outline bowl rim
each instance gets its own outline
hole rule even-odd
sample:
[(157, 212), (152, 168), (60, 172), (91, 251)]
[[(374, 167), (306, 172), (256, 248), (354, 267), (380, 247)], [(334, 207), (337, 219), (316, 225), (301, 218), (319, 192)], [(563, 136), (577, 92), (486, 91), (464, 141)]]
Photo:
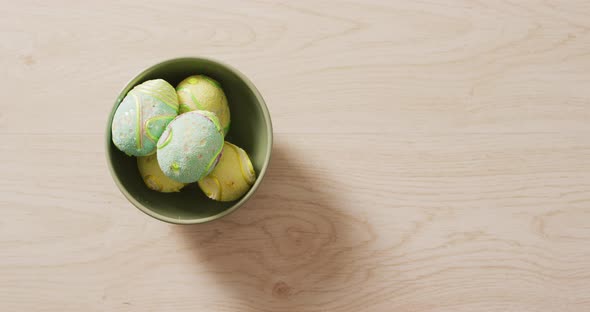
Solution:
[[(107, 163), (111, 176), (121, 193), (138, 209), (148, 215), (158, 220), (173, 224), (179, 224), (183, 225), (204, 223), (216, 220), (225, 216), (235, 211), (251, 198), (258, 188), (264, 178), (270, 162), (273, 144), (273, 129), (270, 114), (267, 105), (259, 91), (251, 81), (245, 75), (235, 68), (227, 64), (212, 58), (206, 57), (179, 57), (166, 60), (155, 64), (143, 70), (130, 79), (121, 90), (116, 98), (107, 118), (107, 124), (105, 136), (105, 151)], [(159, 214), (148, 208), (135, 199), (128, 191), (114, 171), (112, 163), (113, 161), (109, 152), (112, 143), (111, 134), (111, 125), (116, 109), (127, 92), (124, 91), (130, 86), (137, 84), (146, 74), (158, 67), (181, 61), (205, 61), (210, 62), (227, 69), (238, 76), (248, 87), (253, 93), (259, 103), (263, 113), (265, 123), (268, 130), (266, 134), (269, 144), (267, 145), (266, 154), (262, 167), (255, 182), (244, 196), (227, 209), (219, 213), (205, 218), (183, 219), (172, 218)]]

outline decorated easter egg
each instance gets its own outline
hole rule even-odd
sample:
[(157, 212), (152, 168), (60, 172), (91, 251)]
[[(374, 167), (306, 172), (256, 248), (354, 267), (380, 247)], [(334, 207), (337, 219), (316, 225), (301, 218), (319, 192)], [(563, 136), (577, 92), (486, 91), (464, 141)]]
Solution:
[(211, 172), (198, 182), (199, 187), (209, 198), (219, 201), (231, 201), (236, 200), (243, 196), (250, 188), (254, 183), (256, 179), (256, 175), (251, 162), (247, 154), (244, 150), (229, 142), (225, 142), (219, 162)]
[(191, 183), (197, 181), (209, 173), (219, 159), (223, 145), (223, 131), (215, 114), (207, 111), (192, 111), (180, 115), (173, 120), (168, 126), (158, 141), (157, 150), (157, 157), (160, 167), (166, 176), (176, 181), (184, 183)]
[(144, 156), (149, 155), (155, 152), (157, 142), (169, 122), (177, 116), (179, 107), (177, 95), (173, 87), (168, 83), (160, 78), (154, 80), (150, 80), (136, 86), (127, 94), (118, 107), (113, 118), (112, 127), (112, 141), (118, 149), (129, 155), (138, 156)]
[(139, 171), (142, 178), (144, 182), (149, 189), (157, 191), (166, 193), (173, 192), (179, 192), (185, 185), (184, 183), (178, 182), (169, 178), (164, 174), (160, 168), (158, 163), (156, 154), (151, 154), (153, 155), (137, 157), (137, 162)]
[(187, 78), (180, 82), (176, 88), (178, 95), (181, 114), (189, 111), (202, 110), (213, 112), (218, 117), (220, 124), (223, 129), (224, 135), (229, 131), (230, 123), (230, 112), (226, 96), (221, 86), (216, 80), (204, 75), (195, 75)]

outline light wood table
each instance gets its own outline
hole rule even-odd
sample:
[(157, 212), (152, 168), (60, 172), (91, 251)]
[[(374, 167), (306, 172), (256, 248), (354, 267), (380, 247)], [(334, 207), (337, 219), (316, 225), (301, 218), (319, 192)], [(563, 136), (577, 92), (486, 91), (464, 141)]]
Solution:
[[(590, 2), (586, 1), (239, 1), (56, 1), (14, 1), (1, 5), (0, 32), (1, 93), (0, 98), (0, 173), (0, 312), (39, 311), (347, 311), (590, 311)], [(266, 99), (274, 121), (275, 142), (270, 170), (256, 196), (237, 212), (217, 222), (196, 226), (174, 226), (148, 218), (124, 199), (112, 181), (106, 165), (103, 142), (107, 116), (120, 89), (135, 74), (156, 62), (179, 56), (209, 56), (235, 66), (252, 79)]]

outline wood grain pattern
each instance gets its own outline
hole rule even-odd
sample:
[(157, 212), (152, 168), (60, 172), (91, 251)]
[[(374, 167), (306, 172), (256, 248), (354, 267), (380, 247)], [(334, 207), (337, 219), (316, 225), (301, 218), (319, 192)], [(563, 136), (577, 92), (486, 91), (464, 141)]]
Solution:
[[(85, 3), (63, 0), (47, 2), (20, 1), (0, 6), (0, 82), (4, 89), (0, 94), (0, 173), (0, 311), (506, 311), (590, 311), (590, 18), (590, 2), (578, 0), (468, 1), (235, 1), (196, 2), (184, 0)], [(220, 221), (198, 226), (173, 226), (150, 219), (131, 206), (118, 191), (107, 170), (103, 147), (103, 131), (113, 100), (127, 80), (143, 68), (167, 58), (198, 55), (218, 58), (240, 69), (253, 80), (267, 100), (273, 119), (276, 141), (269, 173), (256, 196), (243, 208)]]

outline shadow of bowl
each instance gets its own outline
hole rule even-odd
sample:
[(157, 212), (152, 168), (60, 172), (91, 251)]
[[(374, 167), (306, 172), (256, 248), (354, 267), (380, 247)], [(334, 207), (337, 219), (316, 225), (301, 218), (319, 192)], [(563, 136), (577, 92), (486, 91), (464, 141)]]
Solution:
[(213, 274), (225, 291), (228, 300), (232, 300), (244, 311), (317, 311), (318, 306), (326, 308), (338, 303), (338, 298), (345, 299), (359, 282), (368, 278), (369, 271), (357, 265), (363, 258), (363, 250), (375, 238), (367, 223), (359, 218), (343, 213), (339, 208), (339, 200), (327, 189), (330, 184), (321, 174), (321, 170), (309, 170), (309, 164), (282, 146), (275, 145), (269, 171), (263, 187), (244, 208), (227, 218), (199, 226), (175, 227), (171, 229), (180, 235), (197, 262), (195, 274)]

